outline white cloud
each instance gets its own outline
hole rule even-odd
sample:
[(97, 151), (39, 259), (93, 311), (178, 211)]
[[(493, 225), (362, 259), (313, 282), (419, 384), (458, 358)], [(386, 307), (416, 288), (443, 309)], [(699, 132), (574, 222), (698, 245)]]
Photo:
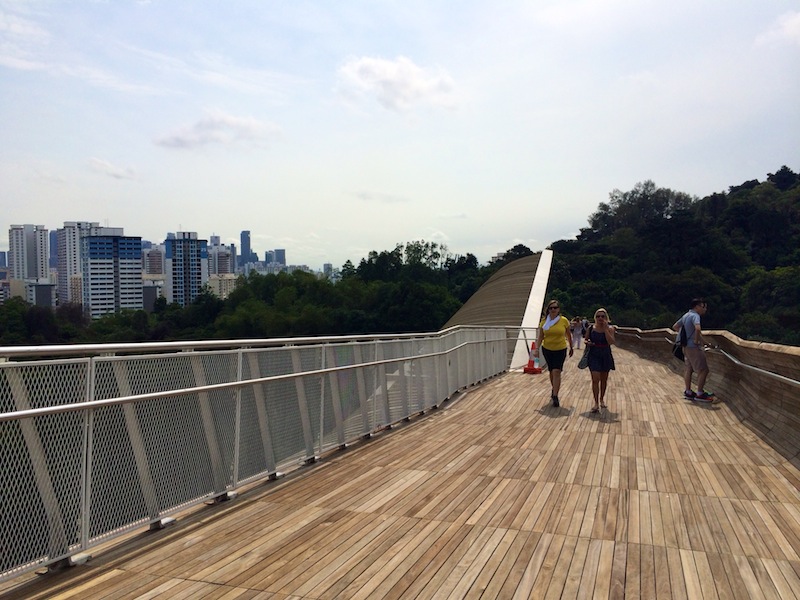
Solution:
[(0, 65), (17, 70), (36, 70), (46, 67), (37, 57), (37, 48), (46, 45), (49, 40), (49, 34), (39, 26), (23, 18), (0, 11)]
[(373, 203), (388, 204), (405, 203), (409, 201), (408, 198), (385, 193), (364, 191), (361, 191), (354, 194), (357, 198), (363, 201)]
[(276, 125), (269, 123), (265, 123), (250, 117), (237, 117), (218, 112), (210, 115), (189, 126), (181, 128), (154, 141), (157, 145), (174, 148), (193, 148), (216, 144), (229, 145), (240, 143), (258, 146), (262, 143), (279, 137), (280, 131)]
[(223, 55), (206, 52), (193, 53), (185, 59), (123, 43), (119, 46), (127, 52), (145, 62), (152, 70), (171, 80), (183, 78), (207, 85), (239, 93), (250, 93), (268, 95), (283, 101), (288, 97), (288, 91), (291, 87), (306, 82), (303, 78), (265, 69), (252, 68), (232, 61)]
[(405, 57), (401, 56), (392, 61), (380, 58), (364, 57), (351, 59), (339, 69), (340, 82), (345, 91), (364, 96), (374, 96), (384, 108), (398, 112), (405, 112), (416, 106), (425, 105), (448, 108), (454, 107), (456, 103), (454, 82), (446, 72), (440, 69), (424, 69)]
[(115, 179), (130, 179), (132, 180), (137, 178), (135, 170), (129, 167), (119, 167), (107, 161), (92, 157), (89, 162), (92, 169)]
[(788, 42), (800, 46), (800, 11), (784, 13), (775, 22), (771, 28), (756, 39), (756, 44), (767, 44)]

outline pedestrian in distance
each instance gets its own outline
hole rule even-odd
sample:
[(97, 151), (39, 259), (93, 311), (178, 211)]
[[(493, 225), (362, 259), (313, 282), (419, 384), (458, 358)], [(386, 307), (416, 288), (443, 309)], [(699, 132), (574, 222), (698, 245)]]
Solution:
[[(709, 373), (709, 369), (704, 352), (705, 345), (701, 332), (701, 317), (705, 315), (708, 309), (708, 303), (703, 298), (694, 298), (690, 304), (690, 308), (672, 327), (681, 338), (681, 329), (685, 332), (686, 345), (683, 349), (685, 366), (684, 375), (685, 390), (684, 397), (689, 400), (713, 403), (714, 394), (706, 390), (704, 386)], [(692, 380), (695, 373), (697, 377), (697, 392), (692, 391)]]
[(583, 337), (585, 333), (582, 322), (579, 316), (575, 316), (571, 322), (570, 327), (572, 338), (573, 347), (576, 349), (581, 349), (581, 345)]
[(594, 405), (590, 412), (595, 413), (607, 407), (604, 399), (606, 394), (608, 377), (611, 370), (615, 370), (614, 360), (611, 348), (616, 342), (616, 328), (610, 324), (610, 318), (607, 310), (601, 307), (596, 310), (594, 316), (594, 323), (588, 327), (585, 339), (586, 346), (590, 348), (588, 358), (588, 368), (591, 374), (592, 389)]
[(547, 364), (551, 386), (551, 397), (552, 405), (557, 408), (560, 404), (558, 395), (560, 390), (562, 372), (568, 349), (569, 356), (572, 357), (574, 352), (569, 320), (560, 314), (560, 303), (556, 300), (550, 300), (547, 305), (546, 313), (539, 326), (538, 337), (534, 356), (539, 356), (540, 350)]

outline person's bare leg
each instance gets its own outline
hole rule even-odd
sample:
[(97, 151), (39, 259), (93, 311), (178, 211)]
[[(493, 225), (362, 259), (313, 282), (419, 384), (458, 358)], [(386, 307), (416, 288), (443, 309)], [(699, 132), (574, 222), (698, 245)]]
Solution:
[(593, 410), (598, 409), (599, 398), (600, 388), (600, 372), (591, 372), (592, 382), (592, 390), (594, 401), (594, 405)]
[(551, 376), (551, 382), (553, 390), (553, 394), (557, 397), (559, 394), (561, 379), (561, 370), (553, 370)]
[(705, 369), (698, 372), (697, 384), (698, 392), (699, 393), (705, 390), (705, 387), (704, 387), (706, 379), (709, 373), (709, 369)]
[(600, 380), (600, 384), (599, 399), (601, 407), (605, 408), (606, 406), (604, 399), (607, 387), (607, 383), (609, 372), (601, 372), (599, 380)]

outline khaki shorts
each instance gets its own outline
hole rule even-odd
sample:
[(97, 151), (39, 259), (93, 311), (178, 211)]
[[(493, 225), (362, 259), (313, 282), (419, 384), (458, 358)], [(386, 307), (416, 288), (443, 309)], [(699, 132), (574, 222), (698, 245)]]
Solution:
[(684, 347), (685, 363), (695, 372), (699, 372), (708, 370), (708, 366), (703, 348), (691, 347)]

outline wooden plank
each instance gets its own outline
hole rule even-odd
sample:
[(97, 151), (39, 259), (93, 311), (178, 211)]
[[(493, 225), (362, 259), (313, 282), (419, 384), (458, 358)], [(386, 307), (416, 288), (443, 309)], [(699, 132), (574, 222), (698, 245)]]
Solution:
[(642, 598), (647, 599), (641, 593), (641, 578), (642, 574), (641, 567), (641, 546), (637, 543), (628, 543), (627, 548), (625, 582), (625, 599), (636, 600)]
[(579, 585), (577, 592), (577, 598), (580, 600), (585, 600), (592, 597), (597, 590), (597, 576), (602, 548), (602, 540), (590, 540), (588, 547)]
[(482, 564), (480, 570), (468, 590), (463, 594), (463, 598), (467, 599), (478, 598), (482, 597), (487, 598), (492, 596), (486, 595), (489, 587), (498, 572), (499, 567), (503, 562), (517, 536), (516, 532), (504, 530), (498, 530), (498, 533), (502, 533), (502, 537), (499, 543), (492, 549), (491, 554)]
[[(402, 598), (416, 598), (428, 586), (431, 579), (436, 575), (455, 549), (459, 547), (462, 542), (474, 528), (470, 526), (465, 526), (451, 523), (446, 530), (423, 555), (408, 568), (401, 579), (387, 594), (387, 599)], [(514, 548), (522, 536), (516, 535), (508, 552), (513, 556), (517, 555)], [(317, 592), (313, 589), (309, 596), (316, 597)]]
[(670, 581), (670, 574), (668, 554), (667, 548), (662, 546), (653, 546), (654, 577), (655, 593), (654, 598), (661, 599), (671, 599), (672, 595)]
[(579, 592), (584, 568), (589, 547), (589, 540), (584, 538), (578, 538), (569, 565), (569, 569), (563, 587), (561, 598), (567, 600), (577, 598)]
[(682, 550), (675, 548), (667, 548), (667, 557), (670, 575), (670, 586), (671, 598), (675, 600), (685, 600), (689, 599), (686, 579), (686, 575), (683, 568)]

